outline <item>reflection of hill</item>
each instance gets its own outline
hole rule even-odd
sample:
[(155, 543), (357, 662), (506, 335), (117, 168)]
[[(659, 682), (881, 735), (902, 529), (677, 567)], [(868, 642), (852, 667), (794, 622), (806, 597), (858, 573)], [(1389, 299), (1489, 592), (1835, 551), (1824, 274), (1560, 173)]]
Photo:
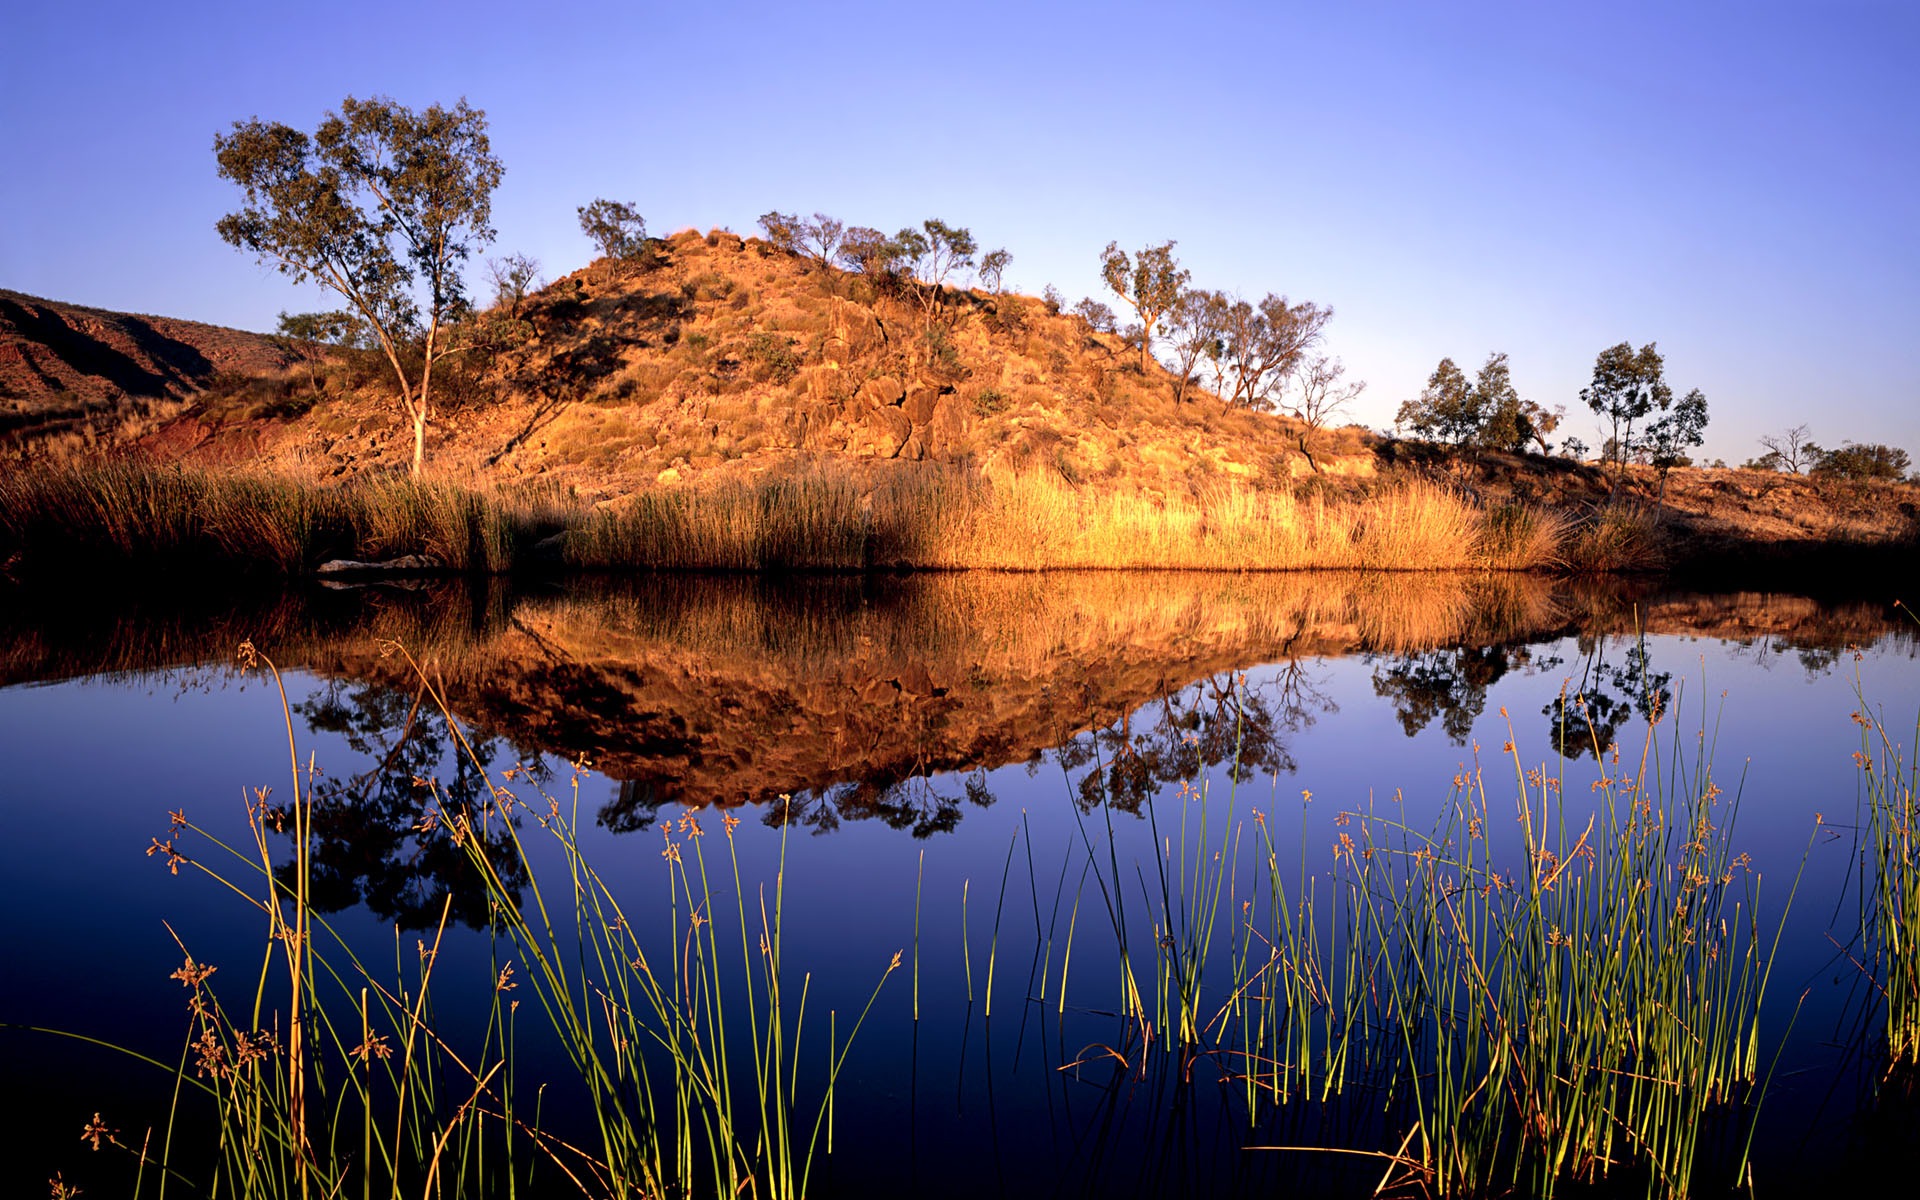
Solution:
[[(915, 775), (1017, 762), (1196, 682), (1262, 662), (1359, 652), (1387, 654), (1520, 643), (1576, 633), (1688, 633), (1822, 648), (1872, 641), (1890, 628), (1878, 606), (1831, 607), (1789, 596), (1624, 595), (1617, 587), (1570, 589), (1531, 577), (1433, 575), (977, 574), (890, 577), (648, 577), (527, 594), (449, 589), (318, 594), (245, 608), (99, 613), (0, 613), (0, 681), (15, 682), (223, 660), (247, 636), (282, 664), (334, 678), (409, 686), (398, 660), (380, 655), (375, 638), (400, 639), (428, 668), (460, 717), (531, 752), (583, 759), (624, 785), (606, 818), (616, 824), (640, 821), (661, 802), (734, 804), (858, 783), (847, 803), (878, 808)], [(1428, 673), (1409, 676), (1400, 690), (1434, 690)]]
[(1516, 618), (1535, 628), (1559, 621), (1549, 589), (1534, 579), (1407, 577), (1095, 575), (988, 575), (815, 579), (771, 590), (753, 579), (662, 581), (618, 594), (521, 602), (484, 659), (446, 664), (447, 689), (462, 715), (521, 744), (590, 759), (601, 772), (628, 782), (627, 800), (642, 809), (664, 801), (731, 804), (820, 789), (848, 780), (891, 782), (927, 772), (1024, 761), (1096, 721), (1113, 718), (1202, 677), (1273, 659), (1402, 647), (1467, 636), (1510, 635)]

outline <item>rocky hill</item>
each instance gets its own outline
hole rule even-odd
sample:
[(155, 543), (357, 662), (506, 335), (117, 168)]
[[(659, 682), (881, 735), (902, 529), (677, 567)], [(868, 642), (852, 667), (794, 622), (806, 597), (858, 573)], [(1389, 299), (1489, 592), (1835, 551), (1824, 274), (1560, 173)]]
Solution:
[[(1369, 497), (1381, 476), (1435, 479), (1486, 506), (1512, 500), (1554, 508), (1585, 528), (1619, 513), (1613, 479), (1593, 466), (1533, 455), (1469, 454), (1382, 438), (1356, 426), (1310, 433), (1286, 416), (1232, 406), (1197, 387), (1176, 400), (1177, 380), (1156, 363), (1142, 367), (1136, 347), (1041, 298), (948, 287), (934, 299), (902, 282), (830, 268), (756, 238), (688, 230), (654, 241), (637, 261), (603, 260), (483, 313), (460, 331), (461, 350), (439, 369), (425, 461), (435, 477), (490, 487), (529, 482), (586, 504), (604, 504), (641, 491), (765, 477), (802, 465), (830, 468), (870, 489), (895, 463), (945, 464), (979, 476), (1039, 475), (1080, 494), (1130, 492), (1150, 504), (1249, 489)], [(0, 292), (0, 430), (39, 447), (28, 435), (83, 427), (118, 453), (200, 466), (260, 465), (314, 481), (404, 470), (412, 442), (386, 361), (375, 351), (301, 345), (190, 322), (115, 314)], [(1910, 547), (1920, 523), (1920, 492), (1908, 485), (1845, 485), (1762, 471), (1680, 468), (1663, 482), (1643, 467), (1630, 488), (1639, 502), (1623, 549), (1600, 543), (1589, 565), (1635, 566), (1799, 556), (1810, 545)]]
[(91, 428), (95, 434), (109, 434), (124, 421), (156, 411), (152, 401), (186, 399), (226, 376), (255, 376), (283, 371), (296, 357), (284, 344), (263, 335), (173, 318), (119, 313), (54, 301), (0, 289), (0, 436), (24, 437)]
[[(475, 322), (470, 345), (446, 376), (426, 455), (434, 472), (458, 478), (544, 478), (605, 499), (651, 484), (760, 473), (803, 456), (872, 465), (898, 460), (1051, 470), (1075, 484), (1114, 481), (1159, 492), (1230, 481), (1270, 484), (1313, 473), (1286, 418), (1231, 408), (1202, 393), (1176, 404), (1173, 377), (1155, 365), (1142, 372), (1135, 349), (1036, 298), (948, 288), (931, 311), (882, 281), (819, 266), (753, 238), (686, 231), (658, 241), (643, 262), (597, 262)], [(222, 464), (244, 455), (347, 475), (405, 464), (410, 447), (384, 363), (370, 352), (336, 351), (312, 372), (303, 365), (199, 398), (192, 409), (144, 434), (141, 445), (158, 456)], [(1372, 473), (1371, 441), (1358, 429), (1325, 434), (1315, 453), (1328, 473)]]

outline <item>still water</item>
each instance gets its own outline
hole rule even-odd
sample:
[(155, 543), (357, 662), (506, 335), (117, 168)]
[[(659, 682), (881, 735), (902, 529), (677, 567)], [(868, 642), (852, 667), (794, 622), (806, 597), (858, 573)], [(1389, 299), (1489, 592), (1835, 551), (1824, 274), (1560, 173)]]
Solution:
[[(1837, 602), (1781, 593), (1702, 594), (1489, 577), (1130, 575), (680, 578), (507, 587), (375, 587), (213, 601), (0, 597), (0, 880), (10, 913), (0, 944), (0, 1063), (33, 1111), (0, 1125), (1, 1190), (24, 1195), (51, 1176), (125, 1190), (76, 1137), (95, 1110), (120, 1129), (144, 1129), (166, 1106), (167, 1073), (132, 1058), (18, 1026), (68, 1030), (174, 1063), (184, 1032), (181, 949), (245, 982), (259, 970), (264, 917), (201, 871), (149, 851), (177, 813), (237, 844), (256, 788), (289, 794), (298, 762), (316, 796), (314, 895), (345, 938), (392, 963), (447, 919), (443, 978), (469, 978), (436, 1002), (445, 1028), (479, 1027), (492, 992), (482, 899), (428, 809), (482, 805), (501, 776), (578, 811), (585, 854), (636, 912), (667, 907), (664, 848), (735, 815), (742, 876), (768, 882), (786, 864), (785, 960), (805, 977), (821, 1057), (831, 1017), (840, 1038), (899, 952), (841, 1075), (816, 1194), (1070, 1194), (1371, 1193), (1379, 1162), (1245, 1147), (1278, 1144), (1378, 1149), (1399, 1131), (1248, 1111), (1220, 1055), (1193, 1069), (1149, 1069), (1116, 1025), (1116, 953), (1102, 877), (1149, 909), (1151, 877), (1178, 863), (1178, 812), (1203, 792), (1229, 857), (1244, 854), (1255, 819), (1302, 881), (1328, 879), (1349, 815), (1390, 805), (1420, 826), (1452, 803), (1456, 779), (1482, 768), (1491, 812), (1512, 811), (1516, 768), (1561, 777), (1571, 807), (1618, 752), (1632, 760), (1649, 720), (1712, 757), (1715, 780), (1739, 803), (1735, 842), (1761, 872), (1764, 918), (1786, 926), (1762, 1018), (1764, 1056), (1779, 1052), (1755, 1144), (1760, 1190), (1850, 1170), (1859, 1179), (1916, 1142), (1912, 1115), (1880, 1091), (1860, 969), (1850, 961), (1861, 710), (1909, 744), (1920, 699), (1913, 620), (1880, 596)], [(233, 665), (243, 639), (282, 670), (288, 708), (267, 674)], [(523, 1076), (566, 1074), (530, 1034)], [(1113, 869), (1088, 880), (1096, 840)]]

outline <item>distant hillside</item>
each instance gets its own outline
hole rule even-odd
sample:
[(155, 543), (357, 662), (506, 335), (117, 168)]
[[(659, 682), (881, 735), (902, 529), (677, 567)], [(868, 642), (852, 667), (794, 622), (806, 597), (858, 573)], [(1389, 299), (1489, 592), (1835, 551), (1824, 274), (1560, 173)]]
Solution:
[(127, 314), (47, 300), (0, 288), (0, 436), (58, 432), (121, 419), (149, 408), (135, 401), (187, 398), (224, 373), (255, 375), (285, 369), (295, 358), (284, 346), (263, 335), (172, 318)]

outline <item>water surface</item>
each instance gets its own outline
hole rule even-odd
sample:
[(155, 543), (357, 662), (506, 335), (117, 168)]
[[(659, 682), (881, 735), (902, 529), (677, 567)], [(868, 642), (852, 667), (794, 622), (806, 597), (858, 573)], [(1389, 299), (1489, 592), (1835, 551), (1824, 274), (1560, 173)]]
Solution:
[[(298, 762), (319, 767), (315, 892), (348, 934), (390, 957), (428, 932), (448, 904), (456, 928), (485, 919), (470, 878), (425, 823), (433, 779), (445, 804), (481, 804), (500, 771), (581, 808), (591, 858), (621, 889), (664, 897), (661, 850), (689, 814), (737, 814), (745, 874), (770, 880), (782, 853), (788, 874), (788, 960), (811, 973), (815, 1011), (856, 1012), (895, 950), (911, 951), (920, 896), (918, 1023), (909, 969), (890, 977), (839, 1090), (830, 1192), (1004, 1193), (1269, 1191), (1281, 1185), (1364, 1195), (1378, 1176), (1323, 1157), (1256, 1153), (1231, 1087), (1075, 1063), (1114, 1041), (1111, 954), (1083, 939), (1062, 1011), (1056, 945), (1073, 896), (1093, 911), (1080, 866), (1090, 829), (1107, 830), (1143, 879), (1188, 788), (1241, 828), (1259, 811), (1309, 877), (1329, 872), (1343, 814), (1394, 803), (1429, 821), (1462, 773), (1484, 767), (1492, 796), (1519, 765), (1563, 774), (1574, 796), (1618, 748), (1631, 755), (1652, 713), (1710, 745), (1718, 779), (1740, 798), (1740, 843), (1767, 876), (1770, 901), (1809, 853), (1766, 1016), (1776, 1046), (1793, 1023), (1767, 1110), (1759, 1177), (1794, 1178), (1868, 1130), (1876, 1154), (1891, 1135), (1858, 1063), (1860, 975), (1828, 937), (1847, 901), (1862, 703), (1908, 731), (1920, 706), (1912, 625), (1874, 596), (1839, 603), (1780, 593), (1681, 594), (1643, 585), (1558, 586), (1528, 577), (1106, 574), (674, 578), (513, 587), (373, 587), (223, 601), (10, 596), (0, 614), (0, 809), (8, 823), (0, 871), (15, 918), (1, 935), (0, 1020), (100, 1035), (170, 1062), (185, 1026), (175, 940), (243, 980), (258, 968), (262, 919), (204, 877), (146, 853), (174, 810), (237, 837), (251, 790), (292, 784), (283, 711), (269, 678), (231, 665), (245, 639), (284, 672)], [(38, 1115), (1, 1133), (10, 1189), (93, 1171), (74, 1135), (96, 1108), (131, 1129), (165, 1089), (160, 1072), (39, 1035), (0, 1031), (10, 1079), (33, 1081)], [(485, 945), (469, 933), (449, 943), (449, 963), (484, 969)], [(990, 1020), (984, 994), (990, 952), (996, 993)]]

